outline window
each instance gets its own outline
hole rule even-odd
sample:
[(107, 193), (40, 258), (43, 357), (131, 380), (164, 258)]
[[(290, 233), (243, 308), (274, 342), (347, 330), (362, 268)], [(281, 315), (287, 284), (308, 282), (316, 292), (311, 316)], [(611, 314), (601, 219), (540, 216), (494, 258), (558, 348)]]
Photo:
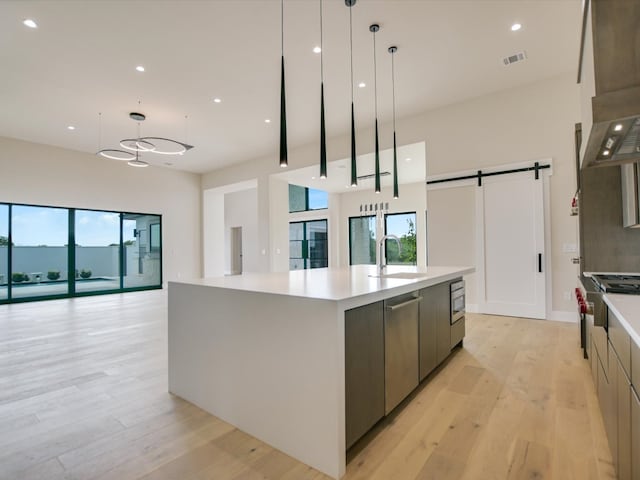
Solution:
[(152, 224), (159, 225), (159, 216), (154, 215), (134, 214), (123, 214), (123, 279), (125, 288), (159, 285), (161, 281), (161, 270), (159, 250), (160, 246), (158, 234), (158, 251), (151, 251)]
[(150, 251), (156, 253), (160, 251), (161, 236), (160, 227), (160, 223), (150, 224)]
[(80, 210), (75, 210), (75, 292), (115, 290), (121, 288), (120, 281), (120, 214), (115, 212)]
[(328, 208), (328, 193), (324, 191), (313, 189), (292, 184), (289, 184), (289, 213), (323, 209)]
[[(11, 298), (35, 297), (68, 294), (68, 283), (69, 267), (69, 210), (60, 208), (18, 205), (13, 205), (11, 215), (12, 246), (11, 253)], [(48, 281), (49, 272), (57, 272), (63, 281)]]
[(290, 222), (290, 270), (328, 267), (327, 223), (327, 220), (315, 220), (317, 221), (295, 222)]
[(385, 234), (392, 234), (397, 236), (400, 240), (400, 252), (398, 252), (398, 245), (394, 239), (386, 239), (385, 252), (387, 264), (413, 265), (417, 265), (416, 238), (416, 212), (405, 213), (389, 214), (385, 215)]
[(8, 299), (9, 271), (8, 263), (9, 255), (9, 206), (5, 204), (0, 204), (0, 300)]
[(133, 289), (160, 288), (162, 284), (161, 265), (161, 217), (157, 215), (88, 210), (56, 207), (6, 204), (0, 204), (0, 303), (57, 298), (100, 293), (121, 292)]
[(363, 216), (361, 217), (353, 217), (349, 218), (349, 245), (350, 265), (368, 264), (376, 264), (376, 216)]

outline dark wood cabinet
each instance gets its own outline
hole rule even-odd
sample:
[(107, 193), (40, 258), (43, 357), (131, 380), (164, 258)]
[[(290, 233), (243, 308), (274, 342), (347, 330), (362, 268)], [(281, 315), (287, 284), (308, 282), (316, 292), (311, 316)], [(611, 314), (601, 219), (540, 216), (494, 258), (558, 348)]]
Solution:
[(449, 281), (420, 290), (420, 295), (422, 299), (420, 305), (419, 328), (420, 374), (421, 381), (438, 365), (449, 355), (451, 349), (450, 340), (450, 300)]
[(609, 339), (627, 376), (630, 376), (631, 368), (631, 345), (630, 337), (613, 311), (609, 310), (608, 313), (608, 333)]
[(632, 480), (631, 471), (631, 450), (631, 385), (626, 373), (621, 362), (616, 358), (617, 381), (617, 393), (616, 397), (617, 401), (617, 466), (618, 480)]
[(635, 480), (640, 479), (640, 400), (633, 387), (630, 392), (631, 396), (631, 452), (633, 452), (632, 457), (632, 478)]
[(385, 413), (384, 315), (383, 301), (356, 308), (345, 312), (345, 396), (346, 448), (350, 447), (370, 429)]
[(617, 469), (617, 454), (618, 446), (617, 427), (616, 374), (615, 363), (613, 363), (613, 368), (609, 369), (609, 358), (608, 358), (610, 346), (608, 346), (599, 358), (598, 369), (598, 377), (597, 390), (599, 402), (606, 434), (614, 463)]
[[(451, 354), (451, 328), (450, 282), (447, 281), (415, 292), (345, 311), (345, 402), (346, 448), (350, 448), (386, 414), (387, 407), (394, 408), (410, 391)], [(392, 400), (390, 392), (403, 392)], [(464, 329), (464, 318), (457, 322)], [(404, 388), (404, 378), (411, 380), (406, 382), (408, 386)], [(400, 382), (403, 388), (393, 388)]]
[(634, 390), (634, 379), (637, 380), (640, 372), (640, 351), (614, 313), (608, 310), (608, 331), (594, 327), (591, 336), (591, 363), (601, 411), (612, 457), (618, 480), (640, 480), (640, 455), (634, 453), (640, 450), (640, 405)]

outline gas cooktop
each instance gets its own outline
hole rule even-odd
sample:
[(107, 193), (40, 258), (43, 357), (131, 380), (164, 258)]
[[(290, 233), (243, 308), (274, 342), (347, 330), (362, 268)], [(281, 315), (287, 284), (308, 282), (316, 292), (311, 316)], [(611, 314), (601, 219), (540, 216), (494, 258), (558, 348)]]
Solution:
[(601, 291), (609, 293), (640, 294), (640, 274), (593, 274), (591, 277), (596, 285)]

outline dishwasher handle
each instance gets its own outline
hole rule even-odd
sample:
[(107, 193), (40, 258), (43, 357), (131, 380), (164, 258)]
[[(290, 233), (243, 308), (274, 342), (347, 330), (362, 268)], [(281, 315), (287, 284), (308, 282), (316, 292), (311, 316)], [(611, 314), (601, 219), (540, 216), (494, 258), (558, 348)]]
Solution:
[(419, 296), (398, 304), (394, 305), (390, 305), (385, 308), (390, 311), (391, 311), (402, 308), (413, 303), (418, 302), (422, 300), (422, 296)]

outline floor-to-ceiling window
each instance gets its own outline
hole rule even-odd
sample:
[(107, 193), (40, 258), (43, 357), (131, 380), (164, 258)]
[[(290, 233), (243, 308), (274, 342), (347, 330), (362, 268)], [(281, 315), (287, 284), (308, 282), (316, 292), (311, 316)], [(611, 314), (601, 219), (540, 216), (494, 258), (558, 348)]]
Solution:
[(157, 285), (161, 282), (161, 259), (160, 254), (161, 248), (160, 241), (161, 237), (160, 230), (160, 217), (155, 215), (123, 214), (123, 279), (125, 288), (143, 287)]
[(75, 292), (100, 291), (120, 289), (120, 214), (115, 212), (83, 210), (75, 210)]
[(12, 235), (11, 262), (11, 298), (19, 298), (64, 295), (69, 292), (69, 210), (64, 208), (18, 205), (13, 205), (11, 212), (11, 231)]
[(362, 216), (360, 217), (349, 217), (349, 252), (351, 265), (368, 264), (376, 264), (376, 216)]
[(399, 238), (400, 248), (398, 250), (398, 243), (392, 239), (387, 239), (385, 243), (386, 261), (387, 264), (417, 265), (416, 236), (416, 212), (408, 212), (406, 213), (397, 213), (385, 215), (385, 234), (391, 234), (395, 235)]
[(9, 206), (6, 204), (0, 204), (0, 300), (8, 299), (9, 271), (8, 263), (9, 257)]
[(157, 215), (137, 213), (127, 213), (44, 206), (8, 204), (0, 203), (0, 303), (54, 298), (152, 288), (162, 288), (162, 240), (161, 217)]
[(316, 220), (312, 221), (290, 222), (290, 270), (314, 268), (322, 268), (328, 266), (328, 253), (327, 220)]

